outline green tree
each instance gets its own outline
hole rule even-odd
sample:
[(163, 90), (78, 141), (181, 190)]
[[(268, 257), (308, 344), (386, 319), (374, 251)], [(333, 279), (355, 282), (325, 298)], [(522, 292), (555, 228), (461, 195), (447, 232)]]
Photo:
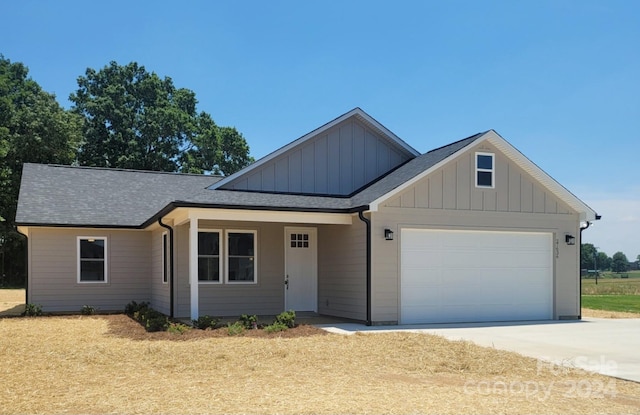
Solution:
[(230, 140), (225, 140), (224, 128), (217, 127), (208, 113), (196, 111), (197, 100), (193, 91), (175, 87), (170, 77), (162, 78), (134, 62), (122, 66), (113, 61), (99, 71), (89, 68), (78, 79), (78, 90), (69, 96), (74, 105), (72, 110), (84, 118), (83, 127), (85, 141), (80, 148), (78, 159), (81, 165), (165, 171), (179, 171), (197, 173), (208, 171), (225, 174), (231, 174), (253, 161), (249, 156), (249, 148), (244, 138), (234, 129)]
[(6, 274), (9, 279), (17, 278), (24, 270), (24, 241), (15, 228), (15, 216), (23, 162), (71, 164), (75, 159), (76, 150), (81, 137), (80, 120), (76, 115), (64, 110), (57, 102), (54, 95), (46, 92), (33, 80), (28, 75), (28, 68), (21, 63), (13, 63), (0, 54), (0, 215), (4, 220), (0, 221), (0, 274)]
[(618, 273), (627, 271), (628, 267), (628, 262), (627, 258), (624, 253), (623, 253), (619, 251), (613, 255), (611, 263), (611, 267), (612, 271)]
[(602, 252), (598, 252), (597, 255), (597, 265), (598, 269), (603, 270), (609, 270), (611, 267), (611, 259), (606, 253)]
[(594, 269), (595, 264), (594, 263), (594, 258), (596, 254), (596, 249), (593, 244), (587, 243), (581, 244), (581, 269)]

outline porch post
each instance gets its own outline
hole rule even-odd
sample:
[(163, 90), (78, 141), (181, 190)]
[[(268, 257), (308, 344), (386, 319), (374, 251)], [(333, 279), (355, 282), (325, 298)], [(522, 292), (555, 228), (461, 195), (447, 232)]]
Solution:
[(189, 270), (190, 292), (190, 315), (192, 320), (198, 319), (199, 315), (199, 303), (198, 301), (199, 297), (198, 274), (198, 218), (191, 218), (189, 228)]

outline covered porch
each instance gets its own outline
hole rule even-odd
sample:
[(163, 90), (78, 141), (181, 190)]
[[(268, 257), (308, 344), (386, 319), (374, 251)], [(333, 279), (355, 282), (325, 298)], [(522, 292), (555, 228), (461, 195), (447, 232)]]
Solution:
[(171, 296), (175, 305), (175, 317), (195, 319), (202, 315), (229, 317), (245, 314), (275, 315), (285, 310), (295, 310), (298, 315), (311, 317), (330, 316), (362, 321), (366, 319), (366, 227), (356, 214), (344, 213), (202, 208), (178, 208), (163, 218), (163, 223), (171, 223), (173, 254)]

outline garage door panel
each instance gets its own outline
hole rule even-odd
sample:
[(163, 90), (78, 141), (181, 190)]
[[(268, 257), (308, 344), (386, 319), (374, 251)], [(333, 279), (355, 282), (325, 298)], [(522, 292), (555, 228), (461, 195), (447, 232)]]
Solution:
[(543, 233), (425, 230), (427, 229), (403, 229), (401, 235), (401, 272), (400, 313), (402, 323), (443, 322), (499, 321), (538, 319), (550, 319), (552, 311), (552, 257), (551, 234)]

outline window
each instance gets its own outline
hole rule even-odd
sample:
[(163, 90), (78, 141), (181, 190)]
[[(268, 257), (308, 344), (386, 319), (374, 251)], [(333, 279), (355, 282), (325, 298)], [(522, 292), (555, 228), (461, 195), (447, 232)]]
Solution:
[(494, 154), (490, 153), (476, 153), (476, 187), (494, 188)]
[(83, 283), (107, 283), (107, 237), (78, 237), (77, 249), (78, 251), (78, 282)]
[(221, 273), (220, 248), (220, 231), (208, 231), (198, 231), (198, 281), (203, 282), (217, 283), (221, 282), (220, 277)]
[(227, 282), (232, 283), (256, 283), (256, 259), (255, 255), (256, 237), (256, 231), (249, 231), (231, 230), (227, 232)]
[(166, 284), (168, 282), (169, 268), (169, 259), (168, 244), (168, 235), (166, 231), (162, 235), (162, 282)]
[(309, 234), (303, 233), (305, 234), (291, 234), (291, 238), (290, 245), (291, 248), (309, 248)]

